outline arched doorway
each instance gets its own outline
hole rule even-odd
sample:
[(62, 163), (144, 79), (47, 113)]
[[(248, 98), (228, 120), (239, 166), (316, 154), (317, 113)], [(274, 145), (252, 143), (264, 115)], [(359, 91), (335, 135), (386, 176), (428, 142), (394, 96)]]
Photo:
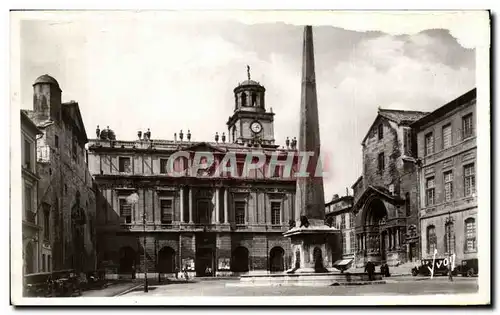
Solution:
[(135, 267), (136, 261), (136, 252), (130, 247), (122, 247), (119, 252), (119, 273), (131, 273)]
[(249, 253), (247, 248), (241, 246), (236, 248), (233, 252), (232, 256), (231, 265), (234, 272), (248, 272), (249, 270)]
[(365, 238), (365, 247), (366, 253), (376, 261), (382, 261), (386, 259), (386, 253), (390, 243), (388, 234), (385, 229), (387, 217), (388, 215), (387, 210), (382, 200), (377, 198), (372, 200), (369, 204), (365, 216), (365, 220), (364, 224), (366, 233)]
[(159, 251), (158, 256), (158, 271), (161, 273), (174, 273), (175, 271), (175, 251), (170, 247), (164, 247)]
[(315, 247), (313, 251), (314, 264), (314, 268), (315, 272), (325, 272), (327, 271), (324, 266), (323, 264), (322, 251), (319, 247)]
[(270, 271), (273, 272), (279, 272), (284, 271), (284, 251), (282, 247), (276, 246), (271, 249), (270, 254)]
[(34, 252), (32, 243), (28, 243), (26, 246), (25, 251), (25, 257), (24, 255), (25, 261), (25, 274), (30, 274), (35, 272), (34, 267)]

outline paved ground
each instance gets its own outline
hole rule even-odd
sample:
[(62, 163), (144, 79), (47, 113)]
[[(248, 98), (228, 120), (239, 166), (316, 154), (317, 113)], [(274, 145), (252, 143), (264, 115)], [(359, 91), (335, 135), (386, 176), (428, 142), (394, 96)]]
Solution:
[(112, 297), (118, 295), (131, 289), (135, 287), (141, 283), (135, 282), (123, 282), (121, 283), (113, 283), (104, 289), (96, 290), (83, 291), (82, 293), (82, 297)]
[(346, 286), (312, 287), (295, 287), (291, 286), (271, 287), (267, 286), (263, 287), (245, 287), (233, 286), (238, 284), (240, 280), (198, 281), (187, 283), (177, 283), (161, 285), (151, 285), (148, 293), (144, 293), (142, 286), (124, 295), (124, 297), (143, 296), (276, 296), (280, 295), (297, 296), (311, 296), (328, 295), (332, 296), (351, 295), (404, 295), (427, 294), (441, 294), (474, 293), (478, 291), (477, 278), (468, 278), (456, 277), (452, 283), (445, 277), (437, 277), (433, 279), (408, 277), (399, 277), (390, 279), (390, 283), (374, 285)]

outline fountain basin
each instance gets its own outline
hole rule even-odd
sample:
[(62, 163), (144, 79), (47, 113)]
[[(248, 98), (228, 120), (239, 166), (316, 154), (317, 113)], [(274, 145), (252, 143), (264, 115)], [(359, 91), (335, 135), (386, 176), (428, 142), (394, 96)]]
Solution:
[(364, 284), (370, 283), (377, 284), (386, 283), (382, 279), (382, 274), (374, 274), (373, 281), (369, 281), (368, 275), (365, 273), (350, 273), (346, 272), (342, 273), (338, 272), (314, 273), (285, 273), (269, 274), (262, 274), (244, 275), (240, 276), (240, 282), (238, 283), (226, 284), (229, 286), (323, 286)]

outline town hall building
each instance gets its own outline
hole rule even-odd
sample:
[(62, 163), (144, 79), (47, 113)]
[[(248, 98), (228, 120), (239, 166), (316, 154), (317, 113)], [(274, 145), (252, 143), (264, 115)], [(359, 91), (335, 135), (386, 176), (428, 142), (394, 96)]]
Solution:
[[(289, 152), (296, 152), (296, 140), (287, 141), (286, 146), (281, 148), (275, 143), (273, 124), (275, 114), (265, 108), (265, 87), (249, 78), (234, 88), (234, 111), (227, 122), (227, 134), (215, 134), (214, 141), (192, 142), (190, 132), (175, 134), (173, 140), (153, 139), (150, 130), (138, 132), (138, 139), (125, 141), (108, 128), (96, 131), (96, 138), (88, 141), (89, 168), (98, 188), (97, 202), (98, 260), (108, 273), (120, 278), (134, 275), (142, 278), (146, 271), (149, 276), (171, 277), (177, 271), (187, 269), (191, 276), (223, 276), (257, 272), (276, 272), (288, 269), (291, 265), (290, 240), (282, 235), (289, 227), (290, 221), (294, 219), (295, 179), (283, 177), (284, 166), (278, 166), (269, 170), (271, 155), (277, 155), (279, 160), (286, 161)], [(266, 162), (261, 168), (250, 171), (247, 177), (235, 177), (225, 173), (214, 176), (214, 167), (194, 173), (191, 168), (195, 154), (210, 151), (217, 165), (228, 152), (236, 155), (238, 174), (242, 172), (246, 154), (250, 152), (260, 152), (266, 156)], [(168, 171), (169, 157), (181, 152), (188, 152), (188, 156), (175, 159), (173, 169), (181, 176), (172, 176)], [(271, 176), (264, 176), (269, 171)]]

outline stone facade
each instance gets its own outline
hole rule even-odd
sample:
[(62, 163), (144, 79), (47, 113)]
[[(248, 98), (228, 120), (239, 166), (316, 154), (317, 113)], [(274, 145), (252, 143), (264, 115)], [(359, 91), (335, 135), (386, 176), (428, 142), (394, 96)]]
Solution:
[(421, 162), (421, 166), (419, 170), (419, 187), (420, 195), (418, 199), (420, 207), (421, 245), (422, 258), (432, 258), (436, 248), (438, 258), (443, 258), (455, 253), (457, 262), (466, 259), (477, 258), (477, 214), (478, 216), (476, 185), (477, 156), (476, 133), (476, 90), (474, 89), (438, 109), (411, 126), (417, 131), (418, 157)]
[(50, 251), (46, 257), (47, 253), (42, 243), (45, 228), (44, 224), (44, 217), (42, 213), (36, 209), (38, 198), (38, 185), (39, 177), (36, 172), (36, 137), (42, 133), (23, 111), (21, 111), (21, 154), (22, 198), (23, 209), (22, 214), (22, 238), (23, 242), (22, 246), (23, 252), (23, 273), (27, 274), (45, 271), (45, 259), (50, 256)]
[(422, 112), (379, 109), (378, 115), (369, 130), (362, 143), (363, 149), (363, 174), (352, 187), (354, 191), (354, 204), (353, 209), (355, 214), (357, 259), (356, 264), (361, 267), (368, 260), (378, 263), (385, 261), (391, 265), (418, 259), (418, 235), (413, 232), (418, 226), (417, 181), (415, 152), (416, 154), (416, 144), (410, 124), (427, 114)]
[(50, 230), (43, 239), (43, 245), (51, 259), (47, 265), (48, 269), (56, 270), (73, 268), (79, 271), (89, 271), (95, 269), (95, 192), (93, 188), (93, 180), (88, 171), (85, 146), (87, 137), (77, 102), (61, 103), (61, 90), (57, 81), (48, 75), (43, 75), (36, 80), (34, 86), (34, 110), (26, 111), (29, 116), (43, 133), (42, 137), (37, 140), (36, 165), (40, 178), (38, 192), (37, 208), (49, 217), (45, 222), (49, 222)]
[[(257, 272), (283, 271), (291, 265), (290, 240), (281, 235), (289, 228), (289, 221), (294, 219), (295, 179), (282, 177), (283, 168), (278, 167), (271, 178), (267, 177), (272, 154), (278, 154), (280, 160), (286, 160), (289, 152), (294, 152), (292, 148), (278, 149), (274, 142), (271, 115), (267, 115), (264, 105), (264, 88), (254, 81), (246, 81), (235, 89), (235, 112), (228, 122), (229, 133), (236, 127), (235, 136), (231, 135), (226, 143), (225, 135), (217, 135), (214, 142), (193, 142), (181, 132), (172, 140), (156, 140), (151, 137), (151, 132), (138, 132), (138, 139), (131, 141), (116, 140), (114, 133), (108, 129), (95, 131), (97, 138), (89, 141), (89, 169), (97, 184), (98, 259), (101, 267), (107, 270), (108, 277), (143, 277), (145, 271), (152, 276), (171, 277), (175, 275), (175, 271), (187, 268), (192, 276), (223, 276)], [(266, 162), (260, 169), (251, 171), (247, 177), (236, 178), (225, 173), (214, 176), (212, 170), (195, 173), (192, 167), (197, 154), (208, 153), (213, 154), (216, 164), (220, 164), (227, 153), (235, 154), (239, 174), (246, 155), (251, 152), (261, 152), (266, 158)], [(182, 170), (182, 175), (174, 176), (164, 169), (169, 158), (179, 152), (187, 152), (188, 156), (174, 161), (174, 170)], [(242, 102), (243, 91), (247, 97), (255, 92), (261, 93), (254, 103)], [(253, 127), (251, 122), (258, 122), (262, 128)]]

